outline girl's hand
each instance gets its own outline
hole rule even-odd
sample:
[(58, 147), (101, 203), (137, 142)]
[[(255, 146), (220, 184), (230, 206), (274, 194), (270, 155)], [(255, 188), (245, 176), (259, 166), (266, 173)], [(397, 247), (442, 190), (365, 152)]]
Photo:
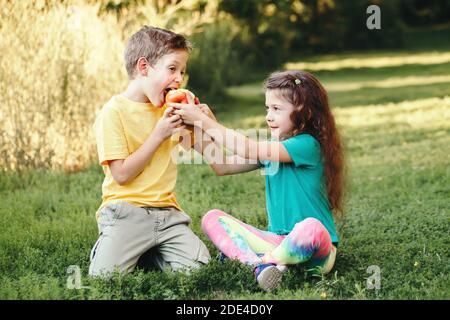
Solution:
[(188, 104), (184, 104), (168, 103), (168, 106), (172, 106), (172, 107), (177, 110), (173, 113), (178, 114), (182, 117), (184, 123), (192, 127), (194, 121), (201, 120), (201, 114), (197, 111), (199, 111), (215, 121), (217, 120), (213, 113), (207, 104), (195, 104), (195, 102), (190, 95), (187, 95)]
[(217, 121), (217, 120), (213, 113), (207, 104), (200, 104), (196, 105), (202, 112), (215, 121)]
[(173, 108), (174, 109), (173, 113), (176, 115), (180, 116), (184, 124), (190, 125), (194, 125), (195, 120), (196, 121), (201, 121), (205, 114), (198, 106), (199, 105), (190, 104), (168, 103), (168, 106)]
[(157, 123), (153, 132), (157, 137), (163, 141), (174, 134), (181, 131), (186, 127), (182, 125), (183, 121), (180, 115), (174, 114), (174, 108), (168, 107), (164, 112), (163, 116), (159, 119)]

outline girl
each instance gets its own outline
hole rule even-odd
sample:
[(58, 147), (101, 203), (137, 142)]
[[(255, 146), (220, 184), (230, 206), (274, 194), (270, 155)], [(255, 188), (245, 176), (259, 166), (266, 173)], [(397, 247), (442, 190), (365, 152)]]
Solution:
[[(343, 155), (341, 143), (330, 108), (326, 91), (317, 79), (311, 73), (300, 71), (286, 71), (272, 73), (265, 82), (265, 93), (267, 114), (266, 119), (272, 137), (271, 141), (258, 141), (252, 140), (237, 132), (226, 128), (195, 108), (193, 104), (172, 104), (185, 123), (201, 127), (214, 141), (232, 151), (234, 155), (226, 159), (225, 164), (214, 163), (210, 164), (218, 175), (226, 175), (246, 172), (263, 167), (266, 173), (266, 204), (269, 224), (267, 231), (262, 231), (239, 220), (219, 210), (211, 210), (202, 218), (202, 229), (225, 256), (253, 266), (256, 279), (262, 289), (271, 291), (278, 287), (287, 265), (306, 263), (308, 267), (317, 268), (324, 274), (330, 272), (334, 264), (337, 246), (339, 241), (332, 214), (342, 215), (343, 183)], [(257, 164), (242, 164), (242, 158), (256, 160)]]

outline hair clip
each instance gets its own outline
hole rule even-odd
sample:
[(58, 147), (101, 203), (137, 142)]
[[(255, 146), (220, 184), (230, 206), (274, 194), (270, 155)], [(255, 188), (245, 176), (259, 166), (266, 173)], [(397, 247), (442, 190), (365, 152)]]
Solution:
[(300, 79), (296, 78), (294, 81), (296, 85), (300, 85), (302, 83)]

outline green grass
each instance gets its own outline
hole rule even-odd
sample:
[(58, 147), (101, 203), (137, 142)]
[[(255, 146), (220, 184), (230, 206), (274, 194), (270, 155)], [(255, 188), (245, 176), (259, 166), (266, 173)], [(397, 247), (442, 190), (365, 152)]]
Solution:
[[(346, 219), (336, 224), (342, 240), (333, 272), (324, 278), (313, 277), (300, 267), (289, 269), (279, 292), (271, 294), (262, 293), (256, 285), (249, 268), (236, 262), (221, 264), (215, 261), (190, 275), (139, 271), (127, 276), (117, 275), (109, 281), (88, 279), (89, 252), (97, 237), (97, 230), (94, 214), (101, 197), (102, 171), (97, 165), (88, 170), (74, 174), (35, 171), (24, 174), (0, 174), (0, 298), (5, 299), (388, 299), (450, 299), (450, 202), (450, 84), (442, 77), (434, 84), (427, 85), (427, 79), (450, 75), (449, 63), (416, 65), (406, 64), (380, 68), (348, 68), (315, 72), (329, 91), (335, 114), (346, 145), (349, 176)], [(176, 195), (184, 209), (193, 219), (192, 229), (205, 241), (214, 257), (218, 252), (200, 231), (200, 217), (211, 208), (219, 208), (260, 228), (266, 227), (264, 200), (264, 179), (258, 172), (226, 177), (216, 177), (206, 165), (181, 165)], [(260, 82), (230, 89), (233, 97), (216, 117), (233, 128), (264, 127), (264, 101)], [(83, 285), (90, 289), (71, 290), (67, 288), (67, 267), (77, 265), (81, 268)], [(381, 290), (366, 289), (367, 267), (377, 265), (381, 270)], [(358, 59), (370, 59), (378, 53), (359, 54)], [(346, 54), (323, 58), (339, 61)], [(413, 77), (412, 85), (399, 80)], [(306, 62), (322, 61), (320, 56)], [(411, 55), (416, 54), (416, 48), (412, 48)]]

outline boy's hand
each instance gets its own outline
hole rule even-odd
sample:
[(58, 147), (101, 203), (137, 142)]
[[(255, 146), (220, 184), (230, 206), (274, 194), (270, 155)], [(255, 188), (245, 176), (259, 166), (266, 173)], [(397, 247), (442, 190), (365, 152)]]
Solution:
[(180, 115), (174, 113), (174, 108), (169, 106), (164, 112), (163, 116), (159, 119), (154, 130), (154, 134), (163, 141), (174, 134), (181, 131), (185, 129), (183, 122)]

